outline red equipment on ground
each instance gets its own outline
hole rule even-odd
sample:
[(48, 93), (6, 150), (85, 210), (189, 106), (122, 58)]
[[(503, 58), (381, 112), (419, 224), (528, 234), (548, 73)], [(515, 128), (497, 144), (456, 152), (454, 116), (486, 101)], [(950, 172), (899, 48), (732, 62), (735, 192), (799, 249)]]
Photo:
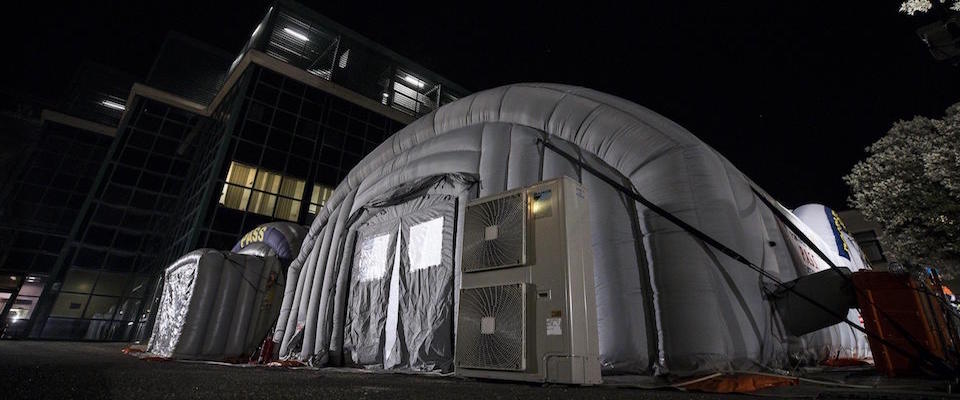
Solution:
[[(960, 369), (960, 354), (957, 349), (960, 344), (960, 322), (956, 311), (944, 297), (939, 277), (933, 272), (922, 282), (906, 274), (874, 271), (861, 271), (853, 274), (852, 278), (855, 286), (865, 329), (872, 334), (869, 341), (877, 370), (889, 376), (905, 376), (935, 373), (923, 360), (928, 360), (956, 371)], [(892, 348), (875, 337), (880, 338), (899, 349)]]

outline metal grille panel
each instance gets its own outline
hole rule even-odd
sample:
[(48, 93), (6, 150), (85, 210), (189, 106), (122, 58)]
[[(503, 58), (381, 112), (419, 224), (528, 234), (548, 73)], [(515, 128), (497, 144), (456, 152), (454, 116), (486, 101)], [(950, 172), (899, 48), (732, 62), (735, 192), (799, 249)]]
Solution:
[(518, 192), (513, 194), (468, 206), (466, 211), (464, 231), (463, 262), (463, 271), (468, 272), (522, 265), (526, 259), (525, 254), (526, 212), (527, 208), (525, 192)]
[(465, 289), (461, 291), (461, 304), (459, 318), (456, 355), (458, 367), (467, 368), (521, 371), (526, 369), (525, 355), (526, 351), (525, 325), (526, 305), (526, 288), (524, 284), (512, 284), (496, 286)]

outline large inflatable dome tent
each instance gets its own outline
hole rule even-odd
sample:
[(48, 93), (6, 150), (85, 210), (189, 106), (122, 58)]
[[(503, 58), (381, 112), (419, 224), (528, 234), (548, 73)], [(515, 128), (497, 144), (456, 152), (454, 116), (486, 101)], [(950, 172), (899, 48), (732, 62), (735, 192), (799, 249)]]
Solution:
[[(462, 223), (466, 201), (565, 175), (579, 182), (587, 191), (594, 262), (600, 357), (604, 374), (693, 374), (708, 371), (785, 367), (795, 357), (816, 361), (829, 357), (869, 358), (864, 338), (853, 330), (837, 328), (797, 338), (784, 332), (779, 314), (768, 300), (770, 280), (723, 253), (624, 192), (627, 187), (656, 206), (737, 253), (784, 283), (828, 267), (807, 246), (811, 243), (840, 267), (854, 265), (797, 216), (780, 205), (720, 154), (679, 125), (650, 110), (617, 97), (582, 88), (551, 84), (516, 84), (480, 92), (447, 105), (403, 128), (362, 160), (339, 185), (310, 228), (298, 257), (290, 266), (274, 340), (279, 343), (279, 357), (313, 364), (421, 371), (451, 371), (462, 252)], [(427, 259), (417, 254), (424, 245), (440, 249), (441, 257)]]

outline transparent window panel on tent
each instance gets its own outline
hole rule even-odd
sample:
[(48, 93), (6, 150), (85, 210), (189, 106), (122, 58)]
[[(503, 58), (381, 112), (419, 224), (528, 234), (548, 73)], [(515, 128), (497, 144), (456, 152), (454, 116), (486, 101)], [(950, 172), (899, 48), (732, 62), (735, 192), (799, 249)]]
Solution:
[(364, 282), (377, 280), (383, 278), (386, 272), (387, 264), (387, 258), (390, 242), (390, 234), (384, 234), (366, 239), (361, 243), (361, 249), (358, 264), (358, 269), (357, 273), (359, 281)]
[(410, 261), (410, 270), (415, 271), (429, 268), (435, 266), (440, 265), (442, 261), (443, 231), (444, 218), (441, 216), (419, 224), (415, 225), (410, 228), (410, 243), (408, 247), (408, 257)]

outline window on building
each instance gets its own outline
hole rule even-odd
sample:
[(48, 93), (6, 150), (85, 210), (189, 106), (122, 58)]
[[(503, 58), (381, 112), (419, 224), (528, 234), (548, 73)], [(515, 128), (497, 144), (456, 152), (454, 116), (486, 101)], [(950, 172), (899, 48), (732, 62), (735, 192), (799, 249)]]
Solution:
[(432, 101), (429, 96), (436, 89), (435, 85), (429, 83), (402, 69), (398, 69), (393, 82), (392, 104), (394, 108), (412, 115), (416, 115), (423, 114), (432, 110), (435, 105), (435, 101)]
[[(46, 278), (44, 275), (28, 275), (25, 279), (22, 286), (16, 296), (7, 315), (7, 333), (19, 332), (24, 329), (27, 321), (31, 316), (35, 306), (43, 290)], [(0, 292), (0, 306), (4, 302), (3, 298), (9, 299), (12, 294)]]
[(250, 167), (236, 162), (231, 162), (228, 172), (226, 183), (223, 188), (220, 200), (220, 204), (230, 208), (241, 210), (246, 210), (250, 195), (251, 190), (245, 188), (252, 187), (257, 168)]
[(299, 218), (300, 208), (306, 181), (235, 162), (231, 162), (219, 202), (226, 207), (296, 222)]
[(886, 260), (875, 231), (869, 231), (854, 233), (854, 238), (864, 253), (867, 259), (872, 263), (886, 262)]
[(265, 171), (258, 171), (254, 186), (255, 191), (251, 193), (250, 200), (247, 210), (262, 215), (273, 215), (273, 211), (275, 206), (282, 176), (278, 174)]
[(291, 221), (297, 221), (299, 218), (300, 207), (304, 192), (305, 186), (305, 181), (289, 177), (285, 177), (280, 185), (279, 195), (276, 209), (274, 213), (275, 217)]
[(333, 188), (325, 185), (318, 184), (314, 184), (311, 196), (309, 211), (310, 214), (316, 215), (320, 209), (330, 197), (333, 192)]

